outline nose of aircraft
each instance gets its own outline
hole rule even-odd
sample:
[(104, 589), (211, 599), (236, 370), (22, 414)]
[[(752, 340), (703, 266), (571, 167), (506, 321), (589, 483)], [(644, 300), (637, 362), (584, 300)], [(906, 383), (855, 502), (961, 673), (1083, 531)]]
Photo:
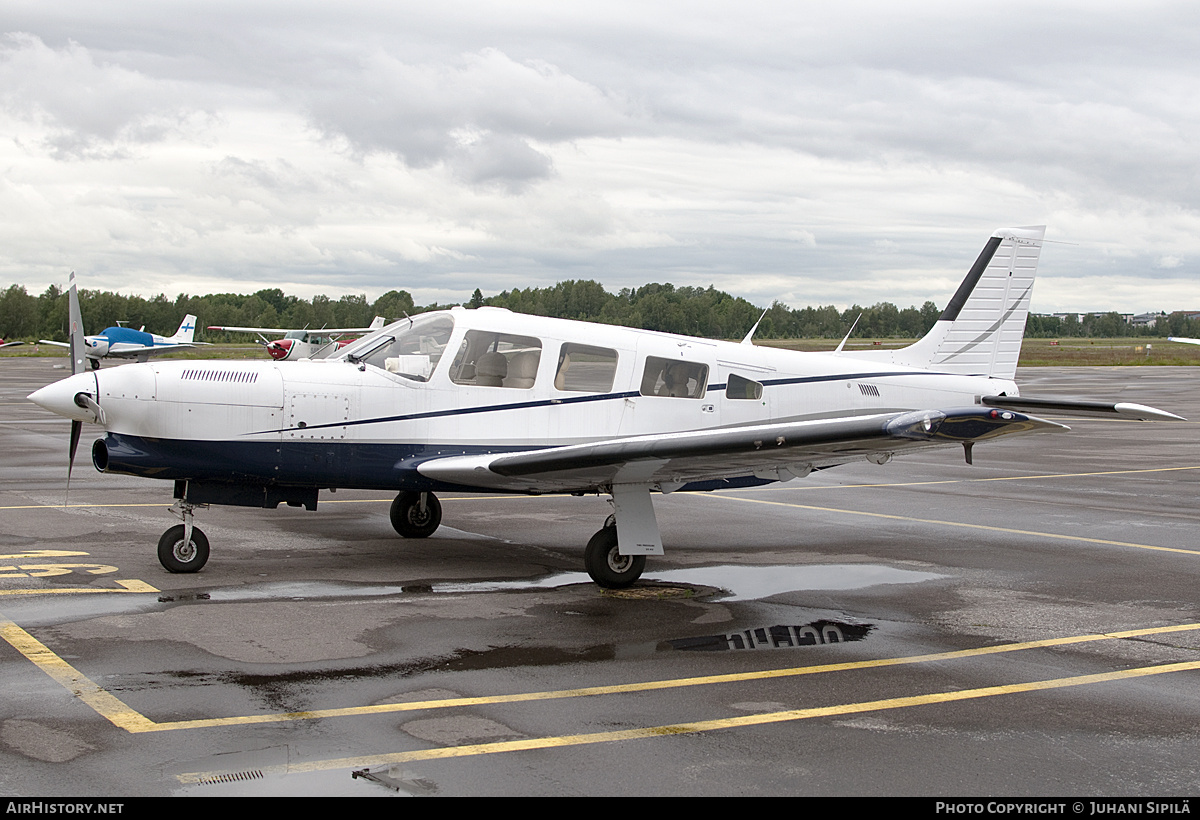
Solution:
[(266, 346), (267, 351), (272, 358), (276, 360), (282, 360), (286, 358), (290, 352), (294, 340), (288, 339), (279, 340), (273, 341)]
[(41, 388), (28, 396), (31, 401), (49, 411), (73, 420), (82, 421), (93, 421), (95, 413), (85, 405), (81, 406), (74, 398), (80, 393), (86, 393), (95, 398), (98, 394), (97, 375), (93, 372), (74, 375)]

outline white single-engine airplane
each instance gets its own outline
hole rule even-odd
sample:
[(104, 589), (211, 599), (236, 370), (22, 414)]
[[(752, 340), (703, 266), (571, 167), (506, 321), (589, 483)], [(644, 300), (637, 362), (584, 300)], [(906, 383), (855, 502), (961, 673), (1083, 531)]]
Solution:
[[(382, 328), (386, 321), (384, 317), (376, 316), (369, 327), (364, 328), (306, 329), (289, 329), (223, 326), (208, 326), (209, 330), (252, 333), (258, 335), (269, 356), (276, 360), (296, 360), (304, 358), (327, 358), (355, 340), (342, 340), (338, 337), (347, 334), (362, 334)], [(262, 334), (284, 334), (283, 339), (267, 340)]]
[(210, 545), (192, 518), (196, 506), (220, 504), (273, 508), (282, 502), (315, 510), (320, 489), (349, 488), (398, 491), (389, 515), (399, 535), (419, 539), (435, 532), (443, 515), (435, 491), (610, 494), (615, 512), (585, 547), (585, 568), (601, 587), (625, 587), (640, 577), (647, 555), (663, 554), (651, 493), (750, 486), (802, 477), (814, 470), (865, 459), (882, 465), (895, 455), (945, 445), (963, 446), (969, 463), (974, 443), (1010, 434), (1067, 428), (1026, 413), (1064, 411), (1143, 419), (1179, 417), (1139, 405), (1020, 398), (1014, 378), (1044, 227), (1003, 230), (993, 235), (933, 329), (921, 341), (900, 350), (804, 353), (640, 330), (515, 314), (497, 307), (430, 312), (393, 323), (324, 360), (288, 362), (202, 361), (156, 362), (73, 376), (32, 393), (34, 403), (75, 421), (101, 424), (107, 435), (93, 444), (92, 459), (98, 471), (173, 480), (176, 514), (184, 521), (165, 532), (158, 545), (159, 560), (171, 572), (196, 572), (206, 563)]
[[(167, 337), (119, 326), (107, 328), (97, 335), (83, 337), (87, 362), (93, 370), (100, 368), (100, 360), (107, 357), (133, 359), (145, 363), (150, 356), (195, 347), (198, 343), (193, 341), (197, 317), (189, 313), (184, 318), (175, 334)], [(74, 271), (70, 273), (69, 297), (70, 315), (80, 317)], [(72, 343), (41, 339), (38, 343), (70, 348)], [(82, 320), (71, 318), (71, 334), (78, 328), (82, 332)], [(73, 359), (77, 355), (72, 351)]]

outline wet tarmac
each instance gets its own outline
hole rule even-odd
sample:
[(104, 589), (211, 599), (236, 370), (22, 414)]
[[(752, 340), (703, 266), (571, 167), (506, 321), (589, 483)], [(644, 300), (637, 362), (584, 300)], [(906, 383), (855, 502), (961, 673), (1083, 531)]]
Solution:
[[(958, 450), (845, 467), (759, 490), (655, 497), (666, 549), (632, 590), (603, 593), (582, 574), (582, 547), (611, 510), (604, 498), (444, 496), (444, 527), (426, 541), (405, 541), (392, 534), (384, 493), (323, 493), (317, 512), (213, 507), (196, 514), (212, 545), (212, 559), (197, 575), (168, 575), (154, 556), (158, 536), (173, 523), (169, 483), (97, 474), (86, 461), (93, 428), (86, 429), (64, 507), (68, 424), (24, 400), (30, 391), (63, 375), (49, 359), (0, 359), (0, 795), (223, 795), (452, 796), (463, 795), (1193, 795), (1200, 789), (1194, 755), (1200, 735), (1200, 509), (1200, 424), (1067, 420), (1072, 432), (978, 445), (969, 467)], [(1200, 370), (1190, 368), (1036, 369), (1019, 374), (1026, 394), (1133, 400), (1200, 420)]]

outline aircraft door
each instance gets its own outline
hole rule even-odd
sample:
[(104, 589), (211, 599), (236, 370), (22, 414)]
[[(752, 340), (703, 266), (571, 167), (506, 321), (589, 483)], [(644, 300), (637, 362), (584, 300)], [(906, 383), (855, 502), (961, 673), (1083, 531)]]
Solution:
[(620, 435), (633, 435), (674, 432), (715, 427), (721, 424), (719, 394), (709, 389), (717, 371), (714, 347), (700, 340), (686, 340), (644, 335), (639, 341), (634, 373), (634, 395), (626, 401), (626, 408), (621, 420)]

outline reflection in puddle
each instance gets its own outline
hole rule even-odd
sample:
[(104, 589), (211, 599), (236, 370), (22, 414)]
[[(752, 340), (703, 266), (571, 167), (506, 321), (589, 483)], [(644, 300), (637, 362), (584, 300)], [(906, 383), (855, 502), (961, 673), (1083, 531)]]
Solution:
[(686, 651), (720, 651), (744, 649), (771, 649), (830, 644), (862, 640), (874, 627), (869, 624), (853, 624), (827, 620), (820, 620), (801, 626), (791, 626), (779, 625), (746, 630), (738, 633), (671, 640), (669, 644), (675, 649)]

